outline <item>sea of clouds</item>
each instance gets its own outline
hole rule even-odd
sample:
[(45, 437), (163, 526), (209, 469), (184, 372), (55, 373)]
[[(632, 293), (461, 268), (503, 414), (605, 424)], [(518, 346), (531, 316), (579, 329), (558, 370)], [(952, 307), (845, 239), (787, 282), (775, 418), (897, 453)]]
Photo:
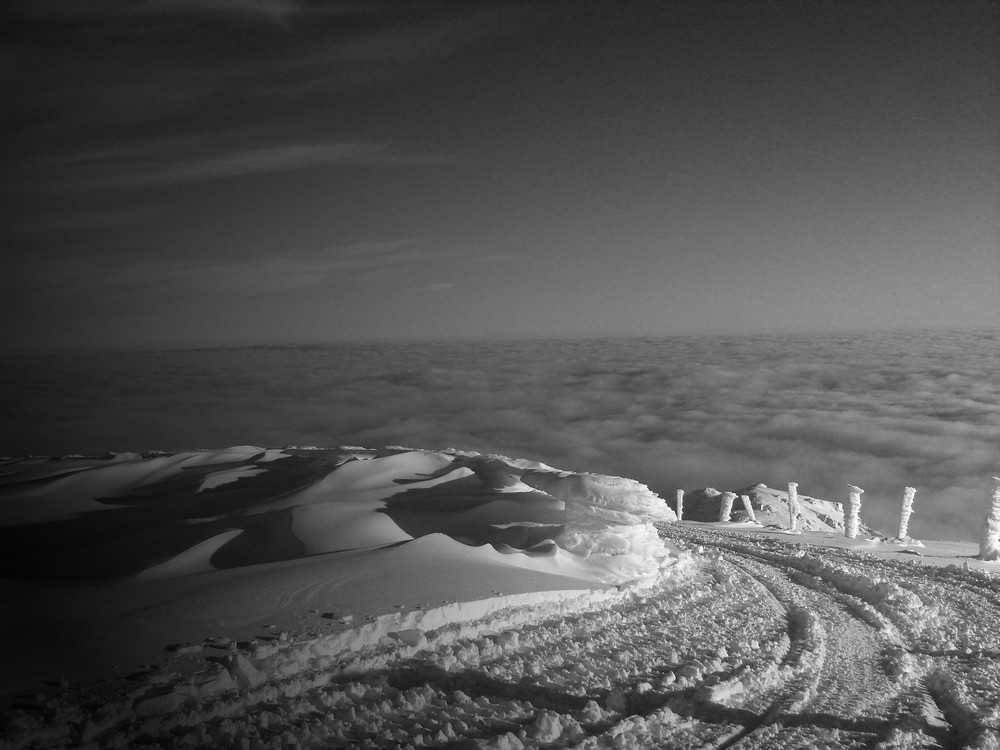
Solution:
[(918, 538), (977, 539), (990, 477), (1000, 473), (1000, 331), (844, 335), (640, 338), (466, 343), (350, 344), (99, 354), (13, 356), (0, 364), (0, 453), (15, 456), (225, 447), (229, 445), (403, 445), (431, 449), (451, 447), (540, 460), (560, 468), (625, 476), (639, 480), (666, 498), (677, 488), (735, 489), (761, 481), (778, 488), (797, 480), (800, 494), (843, 501), (850, 483), (865, 488), (863, 520), (886, 532), (895, 533), (904, 485), (918, 488), (909, 533)]

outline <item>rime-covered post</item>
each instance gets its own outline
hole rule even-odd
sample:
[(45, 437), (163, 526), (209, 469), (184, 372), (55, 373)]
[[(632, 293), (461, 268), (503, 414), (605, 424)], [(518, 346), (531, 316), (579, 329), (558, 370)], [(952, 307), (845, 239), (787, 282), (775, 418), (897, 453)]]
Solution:
[(864, 490), (856, 486), (848, 485), (849, 491), (849, 511), (845, 526), (845, 537), (853, 539), (857, 537), (860, 518), (861, 496)]
[(902, 503), (898, 533), (898, 539), (904, 539), (908, 538), (908, 525), (909, 519), (912, 513), (912, 507), (916, 489), (908, 486), (904, 488), (904, 494)]
[(987, 560), (1000, 560), (1000, 477), (992, 477), (993, 486), (991, 493), (987, 496), (986, 509), (986, 514), (984, 519), (982, 536), (980, 544), (980, 559)]
[(729, 522), (731, 518), (731, 513), (734, 501), (736, 497), (735, 493), (729, 492), (724, 492), (721, 499), (720, 514), (719, 520), (722, 522)]
[(751, 503), (750, 495), (742, 494), (740, 498), (750, 521), (757, 524), (757, 520)]
[(797, 526), (797, 518), (799, 514), (799, 508), (797, 492), (797, 483), (793, 482), (788, 482), (788, 489), (787, 498), (790, 522), (788, 527), (792, 530), (796, 530)]
[(683, 520), (684, 489), (676, 489), (676, 510), (677, 520), (679, 521)]

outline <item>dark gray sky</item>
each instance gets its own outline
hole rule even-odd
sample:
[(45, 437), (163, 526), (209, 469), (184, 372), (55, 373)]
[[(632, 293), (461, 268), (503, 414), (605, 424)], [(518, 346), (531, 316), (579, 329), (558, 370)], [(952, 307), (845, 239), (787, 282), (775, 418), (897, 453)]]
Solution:
[(1000, 326), (1000, 4), (993, 2), (637, 2), (466, 2), (255, 0), (7, 0), (0, 8), (3, 65), (4, 271), (0, 280), (1, 343), (9, 348), (139, 347), (196, 344), (374, 339), (757, 332)]

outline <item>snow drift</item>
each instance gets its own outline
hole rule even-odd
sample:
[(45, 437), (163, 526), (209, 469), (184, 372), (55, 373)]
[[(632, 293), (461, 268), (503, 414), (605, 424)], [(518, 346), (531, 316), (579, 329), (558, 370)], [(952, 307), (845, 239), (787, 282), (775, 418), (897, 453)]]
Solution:
[(557, 538), (558, 545), (571, 552), (580, 555), (600, 569), (599, 578), (609, 582), (655, 577), (668, 554), (653, 524), (654, 520), (676, 521), (676, 515), (663, 500), (642, 484), (634, 480), (602, 475), (533, 470), (521, 474), (522, 483), (565, 501), (566, 505), (565, 529)]
[(657, 570), (666, 553), (649, 521), (674, 517), (663, 501), (638, 482), (593, 474), (575, 474), (498, 456), (402, 449), (272, 450), (243, 445), (223, 450), (107, 460), (22, 461), (5, 464), (0, 479), (0, 542), (10, 551), (0, 572), (6, 577), (25, 580), (90, 580), (165, 578), (345, 551), (384, 548), (437, 532), (472, 546), (489, 545), (498, 560), (516, 553), (537, 559), (537, 566), (556, 565), (543, 559), (571, 555), (593, 570), (593, 580), (621, 583)]

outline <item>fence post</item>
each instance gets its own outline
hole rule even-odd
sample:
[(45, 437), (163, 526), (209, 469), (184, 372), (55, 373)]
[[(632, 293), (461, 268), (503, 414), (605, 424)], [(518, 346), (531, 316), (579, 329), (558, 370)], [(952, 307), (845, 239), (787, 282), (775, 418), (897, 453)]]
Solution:
[(909, 519), (912, 513), (912, 507), (916, 489), (908, 486), (904, 488), (904, 495), (902, 503), (898, 533), (898, 539), (904, 539), (908, 538), (908, 525)]
[(797, 483), (793, 482), (788, 482), (788, 492), (787, 496), (789, 515), (789, 527), (792, 531), (797, 529), (797, 519), (799, 512), (799, 507), (797, 493)]
[(736, 497), (735, 493), (729, 492), (723, 492), (720, 510), (720, 516), (719, 520), (722, 522), (729, 522), (730, 520), (733, 503)]
[(860, 518), (861, 496), (865, 490), (853, 485), (848, 485), (849, 491), (849, 510), (845, 525), (845, 536), (852, 539), (857, 538)]
[(986, 510), (980, 547), (980, 559), (987, 560), (1000, 560), (1000, 477), (992, 477), (993, 486), (991, 493), (987, 495)]

